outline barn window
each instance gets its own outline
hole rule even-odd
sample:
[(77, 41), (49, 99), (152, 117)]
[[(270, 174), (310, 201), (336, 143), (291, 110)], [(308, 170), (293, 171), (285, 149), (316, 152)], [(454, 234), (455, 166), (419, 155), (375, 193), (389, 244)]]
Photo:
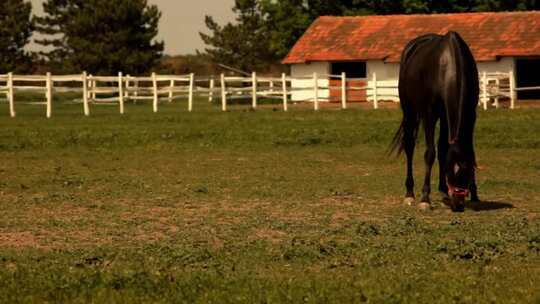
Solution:
[[(540, 59), (536, 58), (521, 58), (516, 60), (517, 87), (531, 87), (540, 86), (540, 77), (538, 77), (538, 72), (540, 69)], [(540, 91), (519, 91), (518, 94), (518, 99), (540, 99)]]
[(331, 73), (335, 75), (338, 75), (345, 71), (347, 78), (367, 78), (367, 73), (366, 62), (333, 62), (331, 68), (332, 72)]

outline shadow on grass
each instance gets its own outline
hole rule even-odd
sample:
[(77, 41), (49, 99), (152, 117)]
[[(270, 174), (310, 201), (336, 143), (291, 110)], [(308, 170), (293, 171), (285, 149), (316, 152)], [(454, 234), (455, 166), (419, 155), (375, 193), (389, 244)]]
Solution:
[(487, 211), (503, 209), (513, 209), (515, 208), (513, 204), (506, 202), (485, 201), (475, 202), (467, 201), (465, 204), (466, 209), (471, 209), (475, 211)]
[[(468, 200), (466, 201), (465, 202), (465, 209), (469, 209), (475, 211), (488, 211), (504, 209), (513, 209), (516, 207), (512, 204), (507, 202), (484, 201), (477, 202), (473, 202), (469, 200)], [(450, 200), (444, 199), (442, 201), (442, 205), (446, 206), (446, 207), (450, 208)]]

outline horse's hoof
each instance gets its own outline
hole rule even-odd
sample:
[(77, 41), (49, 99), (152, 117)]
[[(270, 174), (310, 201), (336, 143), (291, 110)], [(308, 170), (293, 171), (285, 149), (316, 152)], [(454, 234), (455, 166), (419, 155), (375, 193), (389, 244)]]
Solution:
[(460, 213), (465, 211), (465, 205), (463, 204), (453, 204), (455, 205), (451, 205), (451, 210), (454, 212), (460, 212)]
[(461, 195), (453, 195), (450, 204), (451, 210), (454, 212), (464, 212), (465, 208), (465, 197)]
[(415, 201), (414, 197), (406, 197), (404, 200), (404, 204), (408, 206), (413, 206), (415, 202)]
[(424, 202), (420, 202), (422, 203), (418, 204), (418, 209), (422, 211), (428, 211), (432, 210), (432, 205), (430, 203)]
[(471, 198), (470, 204), (471, 208), (475, 211), (479, 211), (480, 209), (480, 204), (481, 202), (478, 197), (475, 197)]

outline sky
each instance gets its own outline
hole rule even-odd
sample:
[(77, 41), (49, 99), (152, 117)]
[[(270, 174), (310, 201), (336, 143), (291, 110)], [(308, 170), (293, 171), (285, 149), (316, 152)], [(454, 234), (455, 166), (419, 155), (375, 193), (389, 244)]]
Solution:
[[(188, 54), (195, 53), (196, 49), (203, 50), (205, 46), (198, 33), (207, 29), (204, 23), (204, 15), (212, 15), (220, 25), (234, 20), (234, 15), (231, 9), (234, 4), (234, 0), (149, 0), (149, 4), (156, 4), (162, 12), (162, 17), (160, 23), (160, 33), (157, 39), (165, 41), (165, 54), (171, 55)], [(43, 0), (30, 0), (33, 6), (34, 14), (40, 15), (43, 12), (42, 7)], [(38, 45), (31, 43), (30, 49), (35, 50), (40, 49)]]

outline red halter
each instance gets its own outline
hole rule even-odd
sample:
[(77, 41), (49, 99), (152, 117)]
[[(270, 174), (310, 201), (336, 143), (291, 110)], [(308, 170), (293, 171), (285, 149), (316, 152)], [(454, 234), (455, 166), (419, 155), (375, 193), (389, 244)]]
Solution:
[(448, 184), (449, 192), (450, 195), (455, 196), (462, 196), (464, 197), (468, 195), (469, 193), (469, 189), (464, 188), (454, 187)]

